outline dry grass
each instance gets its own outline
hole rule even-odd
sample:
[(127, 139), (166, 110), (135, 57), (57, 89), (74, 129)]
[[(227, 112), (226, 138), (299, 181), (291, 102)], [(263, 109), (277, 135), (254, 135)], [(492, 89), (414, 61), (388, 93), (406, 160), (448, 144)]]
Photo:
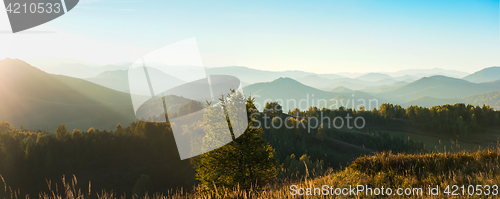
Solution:
[[(432, 187), (441, 186), (441, 194), (436, 198), (448, 198), (443, 192), (444, 188), (449, 185), (500, 185), (500, 148), (470, 152), (447, 153), (433, 153), (417, 155), (411, 154), (402, 154), (382, 153), (371, 156), (360, 157), (347, 168), (341, 171), (329, 170), (324, 176), (311, 179), (304, 179), (296, 182), (288, 181), (277, 182), (249, 190), (244, 190), (237, 188), (215, 187), (211, 190), (201, 186), (195, 187), (190, 191), (179, 190), (142, 196), (131, 196), (117, 195), (111, 192), (92, 193), (90, 184), (87, 192), (83, 192), (78, 186), (77, 178), (73, 176), (68, 182), (63, 178), (63, 190), (60, 195), (57, 187), (51, 187), (48, 181), (51, 192), (39, 194), (38, 199), (116, 199), (133, 198), (156, 199), (203, 198), (300, 198), (305, 196), (296, 196), (291, 195), (290, 184), (307, 189), (321, 188), (324, 184), (336, 188), (342, 188), (351, 186), (364, 185), (374, 188), (383, 186), (392, 188), (395, 192), (396, 188), (423, 188), (424, 192), (421, 196), (411, 196), (415, 198), (428, 198), (427, 189), (430, 184)], [(14, 191), (5, 185), (5, 190), (10, 193), (12, 199), (21, 198), (18, 191)], [(361, 194), (351, 198), (377, 198), (374, 196)], [(474, 195), (467, 198), (485, 198), (497, 196)], [(308, 198), (330, 198), (336, 196), (306, 196)], [(454, 196), (458, 199), (466, 196)], [(403, 196), (392, 196), (399, 198)]]

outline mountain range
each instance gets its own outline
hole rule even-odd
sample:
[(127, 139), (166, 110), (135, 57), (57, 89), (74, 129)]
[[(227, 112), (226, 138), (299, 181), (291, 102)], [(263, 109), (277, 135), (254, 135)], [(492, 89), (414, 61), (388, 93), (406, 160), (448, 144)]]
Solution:
[[(349, 108), (357, 108), (361, 103), (364, 100), (367, 106), (370, 100), (380, 102), (389, 102), (381, 97), (376, 97), (364, 92), (348, 90), (344, 88), (340, 88), (337, 92), (332, 92), (320, 90), (303, 84), (291, 78), (279, 78), (270, 82), (256, 83), (243, 88), (245, 95), (249, 95), (255, 98), (257, 108), (261, 108), (268, 102), (276, 101), (282, 105), (284, 111), (286, 112), (291, 109), (298, 108), (302, 110), (312, 106), (335, 108), (342, 106)], [(378, 107), (378, 103), (377, 105), (372, 105), (373, 108)]]
[(73, 59), (47, 58), (42, 59), (26, 60), (27, 63), (40, 69), (48, 73), (53, 74), (57, 74), (71, 77), (82, 78), (89, 78), (94, 77), (102, 73), (107, 71), (124, 70), (128, 69), (132, 63), (128, 62), (119, 63), (113, 64), (107, 64), (103, 65), (84, 62)]
[[(379, 92), (384, 90), (393, 89), (406, 84), (411, 83), (424, 77), (437, 76), (443, 76), (455, 78), (468, 75), (462, 79), (476, 83), (480, 83), (489, 81), (498, 80), (500, 76), (498, 71), (500, 67), (495, 67), (487, 68), (470, 75), (459, 71), (438, 69), (440, 68), (428, 69), (404, 70), (396, 73), (371, 73), (363, 74), (355, 78), (350, 78), (336, 74), (318, 74), (301, 71), (265, 71), (239, 66), (231, 66), (227, 67), (206, 68), (207, 75), (220, 75), (218, 74), (231, 75), (237, 77), (241, 80), (243, 86), (263, 82), (269, 82), (282, 77), (288, 77), (296, 80), (306, 85), (325, 91), (330, 91), (338, 87), (344, 87), (351, 90), (358, 90), (366, 92)], [(119, 82), (127, 82), (126, 73), (122, 70), (117, 70), (113, 71), (107, 71), (93, 77), (85, 79), (92, 82), (97, 83), (106, 87), (121, 91), (126, 91), (126, 87), (121, 85), (127, 85)], [(175, 74), (181, 74), (177, 71), (189, 71), (190, 66), (163, 66), (169, 71), (175, 71)], [(190, 81), (188, 75), (184, 76), (171, 76), (164, 76), (168, 79), (172, 79), (173, 82)], [(431, 74), (448, 74), (446, 75), (429, 75)], [(407, 74), (411, 72), (416, 72), (413, 74)]]
[[(130, 89), (129, 85), (128, 76), (129, 70), (115, 70), (113, 71), (107, 71), (100, 74), (94, 77), (90, 78), (85, 78), (85, 80), (104, 86), (111, 89), (119, 91), (128, 93), (132, 90), (139, 90), (140, 88), (132, 86)], [(150, 77), (152, 78), (166, 80), (163, 82), (174, 87), (182, 84), (186, 82), (171, 75), (166, 74), (158, 69), (148, 67), (148, 70), (151, 75), (154, 75)], [(138, 69), (141, 70), (143, 69)]]
[(399, 87), (380, 92), (371, 93), (376, 96), (381, 96), (392, 99), (396, 102), (401, 103), (419, 98), (425, 96), (440, 98), (462, 98), (470, 95), (474, 95), (493, 91), (500, 90), (500, 85), (493, 83), (473, 83), (465, 80), (442, 76), (433, 76), (429, 77), (425, 77), (418, 80)]
[[(399, 81), (395, 78), (386, 74), (366, 74), (355, 79), (337, 76), (333, 74), (325, 75), (296, 71), (272, 72), (261, 71), (242, 67), (227, 67), (227, 71), (247, 82), (264, 81), (243, 86), (244, 93), (255, 98), (257, 106), (261, 109), (266, 102), (277, 101), (283, 106), (285, 112), (294, 108), (306, 109), (312, 106), (332, 108), (345, 107), (359, 109), (361, 105), (368, 109), (377, 108), (382, 103), (389, 103), (400, 104), (404, 106), (416, 105), (429, 107), (436, 105), (459, 103), (469, 103), (475, 105), (486, 104), (500, 110), (500, 76), (495, 75), (499, 67), (486, 68), (462, 79), (439, 75), (421, 78), (414, 81)], [(52, 131), (60, 124), (64, 124), (70, 129), (86, 129), (92, 127), (112, 130), (118, 123), (128, 124), (136, 120), (132, 106), (130, 94), (125, 92), (129, 89), (127, 70), (106, 71), (91, 78), (82, 79), (47, 73), (21, 60), (8, 59), (0, 60), (0, 78), (2, 83), (0, 87), (0, 121), (8, 121), (15, 125), (23, 124), (26, 128), (48, 130)], [(189, 102), (188, 98), (168, 97), (172, 105), (168, 111), (173, 112), (184, 103)], [(173, 81), (172, 85), (178, 85), (188, 82), (183, 79), (171, 76), (161, 71), (154, 71), (159, 78), (166, 78)], [(224, 73), (223, 68), (214, 68), (207, 70), (208, 74)], [(361, 89), (353, 89), (342, 84), (349, 85), (358, 84)], [(411, 78), (415, 76), (401, 76), (401, 78)], [(250, 79), (251, 75), (257, 75), (254, 80)], [(278, 77), (269, 81), (264, 80)], [(322, 84), (327, 86), (319, 88)]]
[(30, 129), (54, 130), (60, 124), (64, 124), (70, 129), (79, 129), (86, 130), (91, 127), (102, 129), (114, 129), (118, 123), (125, 124), (130, 124), (135, 118), (131, 104), (131, 99), (129, 94), (112, 90), (104, 87), (81, 79), (59, 75), (49, 74), (26, 63), (20, 60), (8, 58), (0, 61), (0, 78), (2, 83), (0, 89), (0, 121), (8, 121), (12, 124), (17, 125), (21, 124)]
[[(484, 83), (473, 83), (465, 80), (443, 76), (433, 76), (422, 78), (416, 81), (392, 88), (387, 89), (376, 92), (367, 92), (351, 90), (344, 87), (338, 87), (330, 91), (324, 91), (303, 84), (290, 78), (280, 78), (270, 82), (253, 84), (244, 88), (245, 94), (254, 97), (258, 105), (262, 107), (266, 102), (277, 101), (282, 105), (285, 111), (295, 108), (303, 109), (312, 106), (332, 108), (337, 108), (341, 106), (359, 109), (361, 105), (365, 105), (365, 108), (376, 108), (383, 103), (388, 103), (399, 104), (405, 106), (415, 105), (429, 107), (446, 104), (465, 103), (482, 106), (484, 104), (492, 106), (493, 108), (500, 109), (500, 80)], [(371, 101), (378, 104), (370, 104)]]
[(465, 80), (476, 83), (480, 83), (484, 82), (495, 81), (500, 79), (500, 67), (496, 66), (498, 67), (491, 67), (483, 69), (467, 76), (463, 78)]
[[(415, 77), (419, 79), (419, 78), (433, 76), (438, 75), (442, 75), (457, 78), (462, 78), (470, 74), (461, 71), (453, 70), (449, 70), (438, 68), (434, 68), (428, 69), (420, 68), (418, 69), (406, 69), (395, 72), (385, 72), (382, 74), (386, 74), (395, 77), (410, 75)], [(343, 72), (338, 74), (346, 77), (353, 78), (359, 77), (367, 73), (356, 73)]]
[[(307, 85), (323, 90), (329, 91), (339, 86), (354, 90), (361, 90), (381, 86), (387, 87), (396, 82), (405, 82), (409, 83), (424, 77), (440, 75), (457, 78), (461, 78), (470, 74), (464, 72), (453, 70), (447, 70), (438, 68), (428, 69), (410, 69), (393, 72), (365, 73), (349, 73), (323, 74), (300, 71), (271, 71), (259, 70), (241, 66), (228, 66), (224, 67), (205, 68), (206, 74), (219, 75), (231, 75), (239, 78), (244, 86), (261, 82), (269, 82), (281, 77), (289, 77)], [(105, 75), (111, 75), (106, 73), (113, 72), (120, 73), (120, 70), (127, 70), (133, 64), (128, 62), (106, 65), (102, 65), (87, 63), (71, 59), (67, 59), (45, 58), (47, 59), (31, 60), (27, 62), (51, 74), (57, 74), (86, 79), (104, 86), (124, 92), (126, 88), (105, 80), (99, 80)], [(192, 66), (187, 66), (181, 65), (177, 66), (165, 65), (158, 63), (147, 63), (165, 69), (163, 72), (176, 78), (186, 82), (192, 81), (190, 71), (194, 71)], [(120, 82), (126, 81), (123, 74), (114, 76), (121, 76)]]

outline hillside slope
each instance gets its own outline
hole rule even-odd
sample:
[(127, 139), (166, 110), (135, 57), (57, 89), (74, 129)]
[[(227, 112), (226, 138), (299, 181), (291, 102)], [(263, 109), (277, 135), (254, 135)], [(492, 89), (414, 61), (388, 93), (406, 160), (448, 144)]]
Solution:
[(477, 83), (492, 81), (500, 80), (500, 67), (496, 66), (497, 67), (493, 67), (485, 68), (481, 70), (467, 76), (462, 79), (472, 82)]
[(480, 106), (484, 104), (489, 105), (494, 108), (498, 110), (500, 110), (500, 91), (493, 91), (495, 92), (491, 92), (477, 95), (469, 96), (465, 97), (464, 100), (467, 103), (475, 105), (480, 105)]
[(401, 104), (402, 107), (416, 106), (420, 106), (429, 108), (435, 106), (448, 104), (465, 103), (465, 100), (460, 98), (447, 98), (441, 99), (443, 98), (437, 98), (426, 96), (425, 96)]
[[(484, 150), (473, 152), (445, 153), (406, 154), (381, 153), (357, 158), (349, 167), (338, 171), (331, 170), (322, 176), (314, 178), (307, 178), (291, 182), (287, 181), (276, 184), (266, 185), (257, 190), (225, 189), (208, 192), (200, 186), (187, 193), (178, 193), (173, 198), (261, 198), (265, 199), (278, 198), (435, 198), (490, 198), (494, 198), (498, 195), (497, 186), (500, 182), (499, 174), (500, 170), (497, 166), (500, 162), (500, 150)], [(437, 187), (439, 191), (431, 190), (435, 195), (430, 194), (429, 190)], [(465, 186), (462, 193), (461, 185)], [(452, 185), (459, 185), (454, 189)], [(471, 185), (469, 189), (466, 188)]]
[(394, 78), (391, 76), (386, 74), (378, 73), (369, 73), (364, 75), (363, 75), (356, 78), (356, 79), (360, 80), (373, 82), (378, 81), (385, 79), (389, 79)]
[(333, 92), (342, 93), (353, 92), (353, 90), (347, 88), (342, 86), (340, 86), (330, 91)]
[(57, 75), (50, 75), (20, 60), (8, 59), (0, 60), (0, 77), (1, 81), (0, 92), (0, 121), (8, 121), (12, 124), (17, 125), (21, 124), (30, 129), (41, 129), (50, 131), (54, 131), (59, 124), (63, 124), (67, 126), (69, 130), (75, 129), (87, 129), (91, 127), (102, 129), (114, 129), (118, 123), (124, 124), (128, 124), (135, 120), (131, 103), (131, 99), (129, 94), (112, 90), (87, 81), (75, 78)]
[(459, 79), (443, 76), (433, 76), (431, 77), (425, 77), (421, 79), (403, 86), (393, 89), (385, 91), (374, 93), (375, 96), (377, 96), (396, 100), (397, 102), (402, 103), (422, 97), (427, 96), (437, 98), (462, 98), (471, 95), (480, 94), (498, 90), (500, 90), (497, 86), (493, 85), (488, 85), (472, 83), (465, 80)]
[(246, 67), (238, 66), (231, 66), (227, 67), (221, 67), (207, 68), (206, 70), (208, 74), (213, 75), (231, 75), (236, 77), (240, 79), (240, 81), (252, 84), (260, 82), (266, 82), (271, 81), (280, 77), (301, 78), (309, 75), (313, 75), (313, 73), (306, 72), (300, 71), (281, 71), (277, 72), (273, 71), (266, 71), (254, 69)]
[[(369, 94), (357, 91), (347, 92), (329, 92), (320, 90), (303, 84), (291, 78), (280, 78), (273, 81), (253, 84), (243, 88), (245, 95), (250, 95), (255, 98), (257, 107), (262, 107), (267, 102), (276, 101), (282, 105), (285, 113), (286, 111), (296, 108), (303, 110), (308, 108), (311, 106), (326, 106), (324, 102), (328, 101), (327, 106), (330, 107), (336, 108), (350, 104), (354, 100), (363, 99), (367, 101), (370, 99), (376, 99), (380, 103), (388, 101), (382, 98), (377, 98)], [(350, 99), (349, 103), (346, 99)], [(334, 104), (337, 100), (338, 104)], [(336, 101), (331, 103), (331, 100)], [(340, 100), (344, 100), (341, 103)]]
[(407, 107), (413, 105), (427, 107), (449, 104), (454, 104), (459, 103), (470, 104), (474, 106), (479, 106), (488, 105), (495, 109), (500, 110), (500, 91), (493, 91), (495, 92), (490, 92), (476, 95), (472, 95), (461, 98), (437, 98), (426, 96), (413, 100), (406, 102), (401, 104), (402, 107)]
[[(122, 92), (130, 92), (130, 90), (137, 90), (140, 88), (129, 88), (128, 73), (130, 72), (127, 70), (116, 70), (114, 71), (107, 71), (100, 74), (96, 76), (91, 78), (87, 78), (86, 80), (105, 87)], [(186, 82), (171, 75), (166, 74), (159, 70), (154, 68), (148, 68), (149, 74), (154, 75), (150, 78), (161, 79), (167, 84), (172, 86), (169, 87), (175, 87)]]

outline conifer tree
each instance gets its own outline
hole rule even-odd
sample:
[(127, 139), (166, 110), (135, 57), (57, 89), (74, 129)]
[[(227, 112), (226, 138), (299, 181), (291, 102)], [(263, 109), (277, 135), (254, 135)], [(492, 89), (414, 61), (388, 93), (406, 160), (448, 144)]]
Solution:
[[(251, 116), (257, 110), (251, 97), (245, 100), (243, 94), (234, 90), (226, 98), (222, 98), (220, 103), (216, 106), (212, 107), (208, 107), (204, 118), (206, 135), (204, 139), (204, 144), (211, 143), (226, 139), (233, 139), (230, 143), (201, 155), (193, 159), (193, 163), (197, 172), (196, 177), (200, 181), (209, 189), (222, 186), (229, 187), (234, 187), (238, 186), (243, 189), (248, 189), (256, 185), (261, 185), (267, 182), (274, 180), (278, 172), (278, 163), (274, 155), (274, 150), (262, 137), (263, 130), (259, 127), (255, 129)], [(240, 114), (241, 112), (233, 111), (239, 107), (246, 107), (247, 111), (247, 115), (244, 122), (248, 122), (248, 126), (243, 134), (236, 138), (235, 134), (238, 131), (233, 131), (233, 127), (242, 126), (234, 123), (242, 121), (229, 121), (230, 114)], [(221, 125), (220, 118), (221, 108), (227, 110), (222, 113), (226, 113), (227, 124), (229, 124), (230, 136), (226, 134), (222, 133), (220, 129), (227, 128), (228, 125)]]

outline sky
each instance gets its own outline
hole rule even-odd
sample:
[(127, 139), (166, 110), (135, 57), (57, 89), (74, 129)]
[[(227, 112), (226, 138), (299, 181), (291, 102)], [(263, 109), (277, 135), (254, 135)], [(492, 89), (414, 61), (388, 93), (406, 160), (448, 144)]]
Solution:
[(233, 66), (244, 66), (257, 69), (274, 71), (297, 70), (319, 73), (351, 72), (355, 73), (376, 72), (393, 72), (404, 69), (427, 68), (438, 68), (463, 71), (471, 73), (486, 67), (500, 66), (500, 42), (499, 1), (393, 1), (387, 0), (365, 1), (217, 1), (115, 0), (82, 0), (73, 10), (46, 24), (12, 35), (6, 12), (0, 12), (0, 59), (7, 57), (25, 59), (48, 58), (69, 58), (97, 64), (109, 64), (121, 62), (133, 62), (150, 52), (176, 42), (195, 37), (204, 65), (208, 67)]

